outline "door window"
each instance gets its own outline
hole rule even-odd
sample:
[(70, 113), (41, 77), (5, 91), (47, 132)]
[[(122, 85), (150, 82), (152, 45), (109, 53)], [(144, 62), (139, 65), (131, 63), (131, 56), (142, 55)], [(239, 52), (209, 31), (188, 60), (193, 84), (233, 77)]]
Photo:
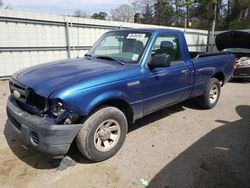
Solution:
[(158, 38), (157, 38), (153, 48), (151, 52), (151, 57), (152, 57), (157, 54), (165, 54), (170, 56), (171, 62), (171, 66), (178, 64), (184, 63), (183, 62), (179, 41), (177, 37), (172, 35), (165, 35), (163, 36), (158, 36)]

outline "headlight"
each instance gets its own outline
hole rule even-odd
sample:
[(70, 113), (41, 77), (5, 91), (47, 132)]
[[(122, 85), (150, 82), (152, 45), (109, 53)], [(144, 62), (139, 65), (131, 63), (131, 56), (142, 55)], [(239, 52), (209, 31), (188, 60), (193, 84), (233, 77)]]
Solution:
[(64, 109), (63, 108), (63, 102), (61, 100), (55, 99), (51, 101), (50, 107), (50, 111), (54, 116), (58, 116)]
[(71, 111), (67, 111), (63, 104), (63, 101), (60, 99), (54, 99), (50, 100), (50, 113), (54, 115), (55, 117), (55, 123), (58, 124), (71, 124), (77, 121), (79, 117), (79, 116)]

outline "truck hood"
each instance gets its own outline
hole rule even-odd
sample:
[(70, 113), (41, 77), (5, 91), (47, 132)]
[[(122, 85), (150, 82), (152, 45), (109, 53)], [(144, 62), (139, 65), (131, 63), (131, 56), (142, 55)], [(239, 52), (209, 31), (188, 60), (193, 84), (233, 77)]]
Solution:
[[(109, 79), (105, 79), (108, 75), (112, 75), (112, 79), (114, 79), (114, 73), (118, 73), (125, 70), (132, 69), (134, 66), (126, 64), (122, 65), (113, 61), (101, 60), (93, 58), (91, 59), (82, 58), (78, 59), (70, 59), (53, 62), (27, 68), (17, 72), (12, 75), (12, 77), (21, 83), (31, 88), (38, 94), (45, 97), (49, 97), (53, 92), (59, 89), (76, 84), (84, 82), (102, 77), (102, 81), (98, 80), (98, 85), (109, 81)], [(86, 83), (86, 87), (90, 87), (90, 85)], [(120, 79), (117, 76), (116, 79)]]
[(241, 31), (227, 31), (229, 32), (224, 32), (217, 35), (215, 41), (216, 46), (219, 51), (229, 48), (241, 48), (250, 49), (250, 33)]

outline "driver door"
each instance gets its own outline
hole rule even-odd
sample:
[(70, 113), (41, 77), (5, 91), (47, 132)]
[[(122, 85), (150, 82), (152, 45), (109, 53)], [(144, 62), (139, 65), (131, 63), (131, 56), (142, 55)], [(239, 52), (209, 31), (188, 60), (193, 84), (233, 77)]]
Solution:
[(157, 54), (164, 54), (169, 55), (171, 60), (170, 67), (163, 67), (147, 68), (147, 75), (144, 81), (143, 91), (144, 97), (144, 115), (148, 114), (162, 108), (166, 107), (184, 100), (188, 98), (192, 88), (192, 79), (191, 72), (192, 68), (189, 63), (184, 61), (179, 41), (177, 36), (173, 35), (159, 35), (151, 52), (151, 59)]

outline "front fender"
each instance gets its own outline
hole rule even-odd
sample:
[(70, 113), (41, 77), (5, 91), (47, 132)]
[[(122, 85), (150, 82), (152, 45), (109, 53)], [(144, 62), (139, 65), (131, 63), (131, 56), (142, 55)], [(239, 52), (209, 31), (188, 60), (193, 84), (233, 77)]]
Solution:
[(71, 111), (78, 114), (80, 116), (84, 116), (88, 115), (91, 111), (99, 105), (110, 100), (117, 99), (122, 100), (130, 104), (130, 98), (133, 98), (132, 97), (128, 95), (125, 88), (121, 87), (121, 89), (115, 88), (113, 86), (109, 86), (105, 85), (107, 86), (96, 87), (80, 90), (73, 92), (64, 91), (62, 92), (57, 92), (53, 94), (52, 98), (58, 98), (62, 99), (67, 110)]

